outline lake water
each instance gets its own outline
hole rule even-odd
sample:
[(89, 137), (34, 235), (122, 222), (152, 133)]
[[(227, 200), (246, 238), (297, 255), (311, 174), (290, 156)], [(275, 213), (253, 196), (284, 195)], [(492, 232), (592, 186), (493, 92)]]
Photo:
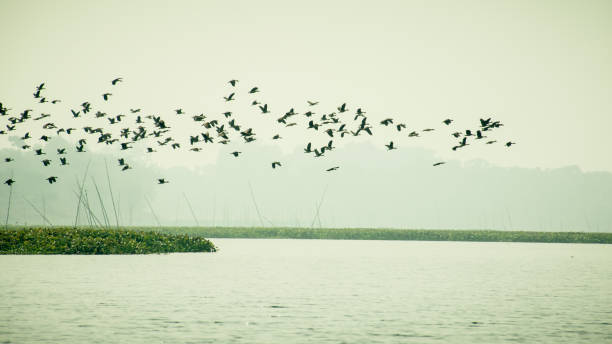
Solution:
[(443, 242), (213, 239), (220, 251), (216, 253), (201, 253), (123, 256), (0, 256), (0, 343), (490, 343), (511, 342), (534, 343), (612, 343), (612, 245)]

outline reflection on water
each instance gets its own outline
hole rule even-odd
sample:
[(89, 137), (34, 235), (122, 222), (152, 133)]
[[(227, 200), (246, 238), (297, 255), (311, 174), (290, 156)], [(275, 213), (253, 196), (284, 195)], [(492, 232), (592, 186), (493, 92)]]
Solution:
[(612, 342), (612, 247), (607, 245), (436, 242), (288, 240), (214, 239), (220, 252), (137, 256), (0, 256), (0, 342), (9, 343), (318, 343), (371, 343), (510, 342), (599, 343)]

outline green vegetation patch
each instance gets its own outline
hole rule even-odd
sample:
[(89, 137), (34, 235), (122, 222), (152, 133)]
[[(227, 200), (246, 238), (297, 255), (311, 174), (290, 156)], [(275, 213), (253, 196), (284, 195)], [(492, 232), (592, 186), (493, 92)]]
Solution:
[(612, 244), (612, 233), (574, 232), (551, 232), (517, 231), (479, 230), (429, 230), (395, 229), (355, 228), (288, 228), (210, 227), (163, 227), (159, 228), (146, 228), (150, 230), (154, 230), (166, 233), (178, 233), (203, 236), (211, 238), (277, 238), (300, 239), (332, 239), (355, 240), (411, 240), (434, 241), (467, 241), (490, 242), (530, 242), (553, 243), (589, 243)]
[(0, 254), (139, 254), (185, 252), (215, 252), (217, 249), (213, 243), (200, 236), (191, 236), (187, 234), (172, 234), (148, 231), (82, 228), (29, 228), (0, 230)]

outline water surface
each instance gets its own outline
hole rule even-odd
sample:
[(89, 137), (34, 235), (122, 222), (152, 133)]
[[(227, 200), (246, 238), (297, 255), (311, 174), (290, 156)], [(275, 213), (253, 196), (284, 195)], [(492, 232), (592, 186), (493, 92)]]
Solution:
[(351, 241), (252, 239), (213, 239), (220, 252), (124, 256), (0, 256), (0, 343), (365, 343), (496, 343), (501, 342), (612, 343), (612, 245), (385, 241)]

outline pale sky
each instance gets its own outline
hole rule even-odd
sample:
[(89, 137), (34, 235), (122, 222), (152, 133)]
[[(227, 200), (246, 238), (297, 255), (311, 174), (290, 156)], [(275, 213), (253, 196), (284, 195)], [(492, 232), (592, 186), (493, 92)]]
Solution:
[[(404, 140), (401, 144), (426, 147), (445, 160), (485, 159), (495, 165), (552, 168), (575, 165), (586, 171), (612, 171), (612, 135), (608, 134), (612, 124), (612, 1), (316, 1), (300, 2), (278, 1), (5, 1), (0, 2), (0, 76), (0, 101), (19, 112), (32, 106), (34, 86), (44, 81), (49, 95), (63, 101), (58, 109), (69, 114), (69, 109), (87, 100), (100, 104), (102, 92), (113, 91), (112, 109), (125, 112), (132, 106), (170, 117), (179, 106), (191, 114), (208, 113), (217, 115), (228, 108), (221, 97), (229, 93), (228, 79), (240, 79), (238, 98), (252, 86), (260, 86), (259, 98), (269, 104), (276, 118), (292, 107), (304, 112), (307, 100), (319, 100), (322, 114), (347, 101), (352, 112), (361, 106), (374, 121), (392, 117), (407, 123), (412, 129), (437, 128), (433, 135), (416, 140)], [(456, 129), (475, 127), (486, 114), (505, 123), (496, 138), (518, 142), (510, 149), (480, 145), (456, 153), (449, 149), (456, 142), (440, 122), (447, 117), (455, 119)], [(177, 155), (165, 164), (182, 165), (214, 161), (215, 155), (208, 153), (194, 162), (193, 155)], [(286, 132), (284, 150), (301, 149), (304, 140)], [(367, 139), (379, 146), (388, 141), (382, 134)], [(124, 77), (124, 83), (111, 90), (110, 79)], [(232, 103), (233, 111), (247, 111), (250, 107)]]

